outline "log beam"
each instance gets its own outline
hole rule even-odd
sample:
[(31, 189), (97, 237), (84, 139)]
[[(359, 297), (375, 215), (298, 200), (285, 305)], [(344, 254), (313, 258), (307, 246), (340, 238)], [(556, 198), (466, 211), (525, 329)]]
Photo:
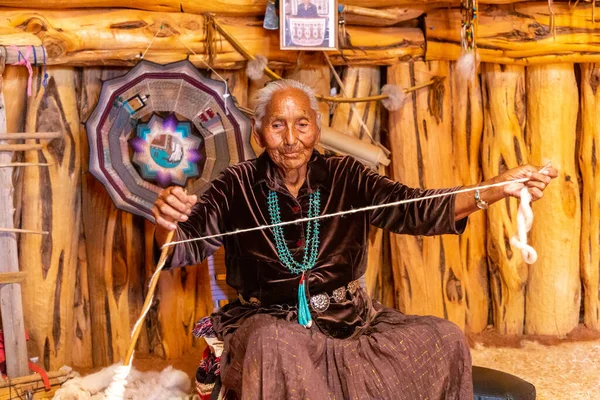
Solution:
[[(0, 45), (20, 44), (25, 45), (44, 45), (48, 52), (48, 65), (91, 66), (132, 66), (139, 62), (141, 53), (146, 52), (145, 59), (163, 64), (189, 58), (197, 67), (204, 68), (209, 60), (206, 54), (206, 32), (203, 16), (192, 14), (103, 9), (62, 11), (42, 10), (0, 10)], [(339, 65), (349, 63), (353, 64), (388, 65), (401, 61), (421, 58), (424, 53), (424, 40), (422, 31), (417, 28), (383, 28), (347, 27), (354, 48), (331, 55), (332, 63)], [(303, 53), (280, 50), (278, 32), (263, 30), (261, 19), (249, 18), (219, 18), (220, 24), (252, 54), (262, 54), (269, 59), (271, 67), (294, 67), (300, 62), (305, 65), (314, 64), (322, 65), (322, 58), (319, 52)], [(218, 33), (214, 43), (216, 52), (211, 65), (216, 68), (236, 69), (245, 65), (245, 59)]]
[[(570, 10), (566, 3), (554, 3), (556, 35), (550, 27), (551, 16), (547, 2), (528, 2), (508, 5), (491, 5), (481, 7), (478, 14), (478, 26), (476, 36), (480, 61), (504, 64), (518, 64), (522, 65), (564, 62), (576, 63), (581, 62), (600, 62), (600, 26), (592, 21), (592, 6), (588, 4), (580, 4)], [(460, 56), (460, 34), (461, 16), (459, 9), (437, 9), (427, 13), (425, 30), (427, 42), (426, 59), (431, 60), (447, 59), (454, 60)]]
[[(254, 16), (264, 15), (266, 6), (267, 0), (213, 0), (209, 1), (203, 0), (147, 0), (143, 1), (135, 0), (41, 0), (28, 0), (26, 4), (19, 0), (0, 0), (0, 7), (24, 7), (42, 9), (106, 8), (127, 8), (151, 11), (174, 12), (181, 12), (201, 14), (209, 12), (221, 15)], [(439, 0), (346, 0), (339, 2), (345, 5), (361, 7), (381, 8), (385, 7), (439, 4)], [(494, 4), (512, 3), (526, 0), (479, 0), (483, 4), (487, 3)], [(460, 0), (450, 0), (443, 3), (460, 5)]]

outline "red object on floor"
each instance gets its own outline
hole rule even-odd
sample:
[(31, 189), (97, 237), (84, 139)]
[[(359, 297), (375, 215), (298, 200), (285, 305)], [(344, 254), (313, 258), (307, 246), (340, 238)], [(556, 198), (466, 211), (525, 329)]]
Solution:
[[(44, 384), (45, 388), (48, 392), (51, 388), (48, 376), (46, 371), (41, 367), (33, 363), (28, 361), (28, 366), (30, 370), (40, 375)], [(3, 332), (4, 331), (0, 330), (0, 372), (4, 377), (6, 374), (6, 357), (5, 352), (4, 337)], [(25, 336), (26, 340), (30, 340), (26, 331)]]

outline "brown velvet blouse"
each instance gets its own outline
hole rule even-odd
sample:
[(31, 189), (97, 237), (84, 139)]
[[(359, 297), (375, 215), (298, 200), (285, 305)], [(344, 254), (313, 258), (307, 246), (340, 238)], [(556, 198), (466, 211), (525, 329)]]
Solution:
[[(453, 189), (426, 190), (410, 188), (377, 173), (350, 157), (324, 156), (314, 150), (308, 165), (307, 179), (301, 188), (298, 197), (294, 198), (279, 178), (274, 165), (266, 152), (256, 159), (230, 166), (216, 179), (194, 207), (188, 221), (179, 224), (179, 240), (271, 224), (267, 206), (267, 196), (270, 189), (278, 193), (282, 222), (307, 217), (310, 193), (319, 189), (321, 198), (321, 215), (365, 206), (421, 197)], [(463, 232), (467, 219), (455, 223), (455, 195), (440, 198), (320, 220), (320, 242), (318, 258), (314, 267), (307, 275), (307, 296), (325, 292), (330, 295), (333, 290), (361, 277), (365, 273), (370, 224), (395, 233), (417, 235), (436, 235)], [(257, 298), (262, 303), (260, 307), (243, 305), (238, 301), (228, 304), (213, 316), (214, 327), (220, 337), (234, 330), (248, 317), (257, 313), (267, 313), (292, 320), (296, 318), (297, 293), (300, 276), (290, 272), (279, 260), (271, 230), (263, 230), (176, 245), (170, 261), (170, 268), (198, 264), (224, 244), (226, 256), (227, 283), (246, 299)], [(347, 302), (332, 303), (327, 311), (313, 316), (320, 330), (332, 336), (347, 337), (353, 334), (357, 327), (365, 327), (372, 307), (368, 296), (348, 296)], [(288, 247), (298, 261), (302, 260), (306, 223), (284, 226), (284, 232)]]

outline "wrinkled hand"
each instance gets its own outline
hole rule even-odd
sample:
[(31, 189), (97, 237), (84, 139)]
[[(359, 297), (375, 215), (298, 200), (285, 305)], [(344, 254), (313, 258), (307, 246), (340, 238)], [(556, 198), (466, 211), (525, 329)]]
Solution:
[(540, 167), (529, 165), (520, 166), (509, 170), (503, 173), (500, 177), (500, 181), (518, 180), (526, 177), (529, 181), (522, 183), (514, 183), (504, 186), (504, 193), (507, 195), (519, 198), (522, 188), (527, 187), (532, 197), (533, 201), (538, 200), (543, 197), (543, 192), (552, 179), (556, 178), (558, 175), (558, 171), (550, 164), (543, 169)]
[(187, 221), (193, 206), (197, 201), (197, 195), (187, 195), (181, 187), (176, 186), (172, 186), (162, 190), (154, 204), (152, 211), (156, 224), (170, 231), (175, 230), (178, 222), (182, 222)]

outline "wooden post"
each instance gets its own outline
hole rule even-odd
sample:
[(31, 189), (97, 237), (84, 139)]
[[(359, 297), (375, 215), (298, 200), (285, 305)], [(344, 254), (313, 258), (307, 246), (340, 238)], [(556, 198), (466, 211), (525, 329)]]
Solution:
[(581, 64), (581, 126), (579, 152), (579, 163), (582, 179), (582, 208), (581, 243), (581, 271), (584, 290), (584, 322), (587, 327), (600, 331), (600, 185), (600, 133), (600, 124), (598, 120), (600, 113), (600, 91), (597, 86), (600, 81), (600, 64)]
[[(116, 209), (105, 189), (88, 171), (89, 159), (86, 145), (86, 151), (81, 153), (83, 171), (82, 199), (83, 215), (82, 219), (85, 236), (88, 273), (93, 346), (92, 351), (93, 362), (96, 367), (108, 365), (119, 361), (124, 355), (128, 347), (131, 330), (140, 313), (143, 300), (143, 223), (142, 218)], [(95, 69), (90, 68), (83, 71), (79, 102), (82, 121), (87, 118), (97, 103), (102, 81), (123, 75), (128, 71), (121, 69)], [(143, 330), (138, 345), (138, 350), (144, 352), (148, 350), (146, 334)], [(87, 144), (87, 137), (82, 131), (82, 141)]]
[[(23, 314), (21, 283), (0, 284), (0, 310), (4, 335), (7, 374), (11, 379), (29, 374), (27, 347), (25, 341), (25, 326)], [(13, 228), (13, 197), (12, 168), (0, 168), (0, 220), (0, 227)], [(16, 233), (2, 232), (0, 236), (0, 272), (5, 273), (10, 272), (14, 273), (19, 272), (19, 261), (17, 249)], [(3, 84), (4, 60), (0, 68), (0, 133), (6, 133), (7, 125), (7, 118), (3, 90)], [(12, 152), (0, 152), (0, 163), (10, 163), (12, 156)]]
[(50, 162), (52, 166), (41, 168), (25, 168), (24, 173), (24, 186), (22, 216), (22, 227), (26, 229), (49, 231), (50, 235), (24, 235), (20, 241), (20, 263), (23, 271), (27, 272), (27, 278), (23, 283), (24, 309), (29, 318), (26, 322), (31, 339), (31, 356), (38, 356), (46, 369), (57, 369), (72, 362), (72, 346), (74, 338), (72, 326), (74, 315), (75, 280), (77, 264), (77, 251), (80, 229), (80, 161), (78, 156), (80, 151), (80, 123), (75, 90), (76, 72), (71, 68), (54, 68), (50, 70), (50, 77), (45, 95), (41, 75), (36, 70), (34, 74), (32, 95), (28, 103), (26, 126), (27, 132), (44, 131), (63, 131), (62, 138), (53, 140), (42, 151), (26, 152), (24, 162)]
[[(412, 92), (401, 110), (390, 113), (390, 143), (393, 156), (392, 165), (393, 178), (411, 187), (425, 187), (429, 188), (450, 187), (458, 183), (452, 153), (451, 113), (449, 79), (420, 91)], [(395, 283), (400, 310), (408, 314), (433, 315), (446, 318), (464, 328), (466, 315), (466, 304), (460, 253), (459, 239), (455, 236), (433, 237), (418, 237), (403, 235), (392, 235), (392, 251)], [(427, 81), (432, 75), (449, 76), (449, 66), (447, 62), (416, 62), (393, 65), (388, 70), (388, 83), (410, 88), (420, 81)]]
[[(525, 69), (520, 66), (509, 66), (484, 63), (481, 68), (484, 114), (484, 129), (482, 147), (482, 166), (485, 179), (493, 178), (508, 169), (527, 162), (528, 152), (524, 142), (524, 132), (526, 120), (525, 87)], [(520, 336), (523, 332), (525, 305), (525, 287), (528, 269), (522, 258), (521, 253), (510, 245), (510, 238), (516, 234), (516, 219), (518, 203), (516, 199), (511, 198), (493, 205), (487, 211), (487, 224), (488, 228), (487, 251), (489, 260), (490, 282), (494, 312), (494, 326), (499, 333)]]
[[(452, 67), (450, 76), (452, 92), (453, 149), (456, 161), (457, 170), (462, 184), (467, 185), (475, 184), (481, 181), (482, 175), (480, 164), (480, 151), (483, 128), (483, 116), (481, 90), (478, 78), (469, 82), (463, 79), (456, 70), (456, 63), (452, 63)], [(485, 329), (488, 323), (489, 305), (488, 274), (486, 243), (486, 215), (482, 212), (477, 212), (469, 216), (469, 221), (465, 231), (459, 238), (461, 256), (464, 274), (464, 286), (467, 310), (466, 323), (466, 330), (470, 332), (479, 332)]]
[[(348, 103), (341, 103), (336, 105), (330, 126), (336, 130), (361, 139), (370, 144), (371, 140), (358, 120), (359, 117), (368, 128), (370, 133), (375, 139), (379, 141), (379, 119), (380, 110), (378, 102), (373, 102), (355, 104), (356, 115)], [(369, 247), (366, 277), (367, 292), (382, 302), (393, 302), (393, 281), (383, 282), (384, 276), (391, 277), (391, 264), (384, 264), (384, 237), (388, 234), (377, 227), (372, 227), (369, 236)], [(342, 90), (340, 88), (340, 95), (346, 97), (365, 97), (380, 94), (380, 71), (378, 67), (348, 67), (344, 69)], [(387, 169), (381, 165), (378, 172), (385, 175)], [(389, 239), (385, 243), (389, 245)]]
[(525, 330), (526, 334), (565, 335), (578, 325), (581, 293), (579, 267), (581, 224), (580, 196), (575, 159), (575, 143), (578, 112), (578, 93), (573, 64), (552, 64), (527, 67), (527, 139), (531, 149), (530, 163), (540, 166), (551, 160), (560, 172), (560, 177), (545, 190), (543, 200), (534, 204), (533, 209), (535, 218), (531, 232), (531, 245), (537, 250), (538, 260), (530, 269), (526, 301), (526, 313)]

